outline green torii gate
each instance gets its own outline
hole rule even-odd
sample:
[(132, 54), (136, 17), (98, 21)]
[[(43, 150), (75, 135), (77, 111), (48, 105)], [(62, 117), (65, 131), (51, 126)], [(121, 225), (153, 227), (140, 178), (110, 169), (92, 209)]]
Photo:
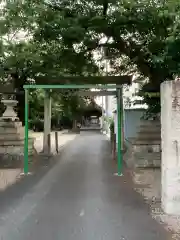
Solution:
[[(122, 155), (121, 151), (122, 143), (121, 138), (122, 140), (122, 131), (121, 127), (122, 117), (122, 105), (123, 107), (122, 100), (122, 84), (126, 84), (130, 85), (132, 80), (132, 76), (116, 76), (96, 77), (63, 77), (59, 80), (53, 79), (50, 82), (54, 84), (49, 85), (47, 79), (42, 78), (38, 77), (36, 80), (37, 83), (43, 82), (48, 84), (39, 85), (33, 84), (28, 85), (24, 85), (23, 87), (25, 91), (25, 129), (24, 152), (24, 174), (28, 174), (29, 169), (28, 162), (28, 139), (29, 129), (28, 124), (29, 106), (28, 101), (29, 89), (46, 89), (44, 90), (51, 89), (93, 89), (91, 88), (100, 89), (116, 89), (116, 91), (102, 91), (96, 91), (95, 93), (91, 92), (91, 94), (96, 95), (101, 95), (99, 96), (108, 95), (117, 95), (117, 109), (118, 131), (117, 137), (118, 141), (118, 170), (117, 175), (120, 176), (122, 175)], [(80, 91), (79, 94), (82, 95), (91, 95), (89, 93), (84, 91)], [(71, 84), (72, 82), (76, 82), (76, 84)]]
[[(130, 85), (132, 81), (132, 76), (128, 76), (124, 75), (125, 76), (98, 76), (84, 77), (80, 76), (66, 77), (62, 76), (57, 78), (53, 77), (49, 77), (41, 76), (36, 77), (35, 81), (39, 85), (32, 84), (28, 85), (24, 85), (23, 87), (25, 91), (25, 129), (24, 152), (24, 174), (28, 174), (29, 169), (28, 162), (28, 138), (29, 130), (28, 124), (29, 106), (28, 101), (29, 89), (39, 89), (37, 88), (46, 89), (89, 89), (93, 88), (98, 89), (116, 89), (116, 91), (102, 91), (90, 92), (80, 91), (79, 94), (82, 95), (89, 95), (93, 96), (98, 95), (100, 96), (117, 95), (117, 106), (118, 128), (118, 171), (117, 176), (121, 176), (122, 172), (122, 168), (121, 141), (121, 135), (122, 109), (122, 84), (126, 84)], [(6, 84), (0, 84), (0, 93), (2, 94), (13, 95), (24, 94), (24, 91), (15, 89), (14, 82)], [(53, 85), (49, 85), (49, 78), (51, 83)], [(71, 84), (75, 82), (77, 84)]]

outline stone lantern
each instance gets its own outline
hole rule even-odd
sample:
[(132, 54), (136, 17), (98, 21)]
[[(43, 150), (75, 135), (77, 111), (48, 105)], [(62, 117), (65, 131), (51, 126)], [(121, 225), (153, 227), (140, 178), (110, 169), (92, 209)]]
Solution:
[[(3, 103), (6, 109), (5, 110), (0, 119), (0, 158), (1, 160), (5, 159), (6, 161), (10, 157), (11, 160), (14, 160), (21, 159), (20, 156), (24, 157), (24, 127), (22, 127), (22, 123), (17, 116), (17, 112), (13, 109), (17, 106), (18, 102), (15, 98), (16, 91), (12, 89), (12, 85), (4, 85), (0, 87), (0, 91), (3, 95), (1, 102)], [(32, 155), (34, 152), (34, 140), (33, 138), (29, 138), (29, 155)]]

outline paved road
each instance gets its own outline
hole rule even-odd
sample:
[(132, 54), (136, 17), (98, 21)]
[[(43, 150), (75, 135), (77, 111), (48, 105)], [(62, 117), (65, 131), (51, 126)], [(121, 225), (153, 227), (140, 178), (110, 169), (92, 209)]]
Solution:
[[(22, 169), (20, 168), (12, 168), (14, 169), (8, 168), (0, 168), (0, 192), (3, 191), (9, 187), (16, 183), (17, 179), (22, 171)], [(58, 132), (58, 140), (59, 150), (60, 152), (62, 148), (76, 137), (76, 134), (69, 134), (67, 130), (62, 131)], [(30, 132), (30, 135), (35, 138), (35, 142), (34, 145), (36, 149), (36, 150), (39, 154), (42, 150), (43, 148), (43, 133), (41, 132)], [(51, 132), (51, 149), (52, 153), (56, 153), (55, 138), (55, 133), (53, 132)]]
[(126, 177), (117, 177), (113, 175), (114, 170), (110, 156), (109, 146), (104, 136), (97, 133), (91, 133), (87, 132), (80, 135), (69, 145), (62, 155), (60, 160), (47, 174), (13, 209), (8, 211), (5, 216), (0, 215), (0, 233), (1, 239), (10, 240), (93, 240), (164, 240), (168, 239), (164, 229), (154, 220), (149, 216), (148, 207), (144, 203), (140, 196), (131, 189), (130, 182)]

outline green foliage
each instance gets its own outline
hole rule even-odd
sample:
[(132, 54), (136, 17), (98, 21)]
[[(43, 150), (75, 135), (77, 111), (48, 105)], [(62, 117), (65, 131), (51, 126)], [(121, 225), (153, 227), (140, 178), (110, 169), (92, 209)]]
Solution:
[[(84, 109), (86, 109), (89, 105), (89, 103), (90, 99), (82, 97), (77, 96), (74, 91), (71, 91), (71, 94), (69, 94), (69, 91), (58, 90), (51, 93), (52, 115), (52, 126), (55, 125), (57, 126), (60, 123), (65, 121), (69, 126), (68, 122), (72, 122), (73, 120), (77, 120), (81, 118)], [(45, 94), (44, 90), (40, 89), (36, 90), (32, 90), (30, 93), (29, 103), (30, 105), (30, 125), (31, 127), (35, 126), (39, 129), (43, 129), (44, 107), (44, 100)]]
[(35, 119), (43, 119), (44, 117), (44, 98), (45, 94), (44, 94), (43, 90), (35, 90), (30, 92), (29, 102), (30, 108), (30, 119), (34, 120)]
[(113, 118), (108, 116), (103, 116), (103, 121), (108, 122), (106, 123), (111, 124), (113, 122)]
[[(43, 1), (45, 0), (33, 1), (29, 0), (25, 1), (15, 1), (7, 0), (0, 26), (2, 26), (1, 35), (12, 35), (20, 30), (26, 32), (31, 40), (17, 44), (11, 41), (6, 48), (8, 54), (4, 54), (3, 57), (6, 69), (17, 72), (19, 78), (23, 78), (23, 81), (27, 81), (27, 77), (33, 78), (38, 75), (48, 76), (49, 78), (53, 76), (57, 77), (61, 75), (89, 75), (98, 73), (98, 69), (93, 59), (94, 51), (104, 50), (104, 54), (109, 58), (113, 69), (111, 74), (138, 74), (140, 80), (147, 79), (151, 82), (153, 87), (157, 90), (162, 81), (174, 79), (180, 72), (180, 54), (179, 50), (180, 44), (180, 21), (179, 16), (180, 4), (179, 0), (169, 1), (156, 0), (158, 1), (146, 0), (133, 1), (125, 0), (93, 0), (87, 1), (71, 0), (67, 1), (57, 0)], [(67, 112), (78, 110), (79, 98), (72, 97), (68, 101), (62, 98), (63, 103)], [(0, 47), (1, 52), (4, 47), (1, 42)], [(150, 101), (147, 97), (145, 102), (150, 103)]]
[(114, 133), (114, 122), (113, 120), (110, 124), (109, 128), (110, 128), (111, 133)]
[(44, 121), (42, 119), (34, 118), (35, 119), (30, 119), (29, 122), (29, 128), (33, 130), (34, 131), (40, 132), (44, 130)]
[[(0, 45), (0, 51), (2, 52), (0, 78), (4, 81), (9, 81), (9, 75), (15, 81), (15, 87), (19, 90), (23, 90), (23, 85), (26, 83), (35, 79), (39, 76), (44, 76), (48, 79), (55, 78), (59, 79), (63, 75), (86, 75), (89, 73), (97, 73), (97, 68), (92, 59), (80, 52), (78, 53), (72, 46), (68, 48), (63, 41), (63, 39), (51, 38), (52, 39), (43, 38), (39, 39), (38, 34), (43, 35), (43, 28), (37, 27), (41, 25), (49, 32), (47, 36), (52, 36), (55, 29), (50, 29), (50, 22), (55, 23), (55, 16), (48, 6), (42, 1), (35, 2), (29, 1), (6, 1), (6, 5), (2, 12), (0, 23), (2, 27), (0, 34), (1, 38)], [(77, 96), (69, 96), (72, 91), (67, 90), (68, 95), (61, 92), (59, 96), (55, 92), (52, 97), (52, 118), (57, 118), (66, 115), (73, 120), (78, 113), (80, 106), (87, 100)], [(32, 119), (43, 118), (44, 92), (40, 91), (32, 91), (30, 102), (30, 116)], [(17, 96), (19, 103), (19, 115), (22, 121), (24, 117), (24, 96)], [(26, 33), (23, 39), (18, 39), (19, 34), (23, 34), (23, 32)], [(59, 20), (63, 17), (61, 16)]]
[[(30, 1), (7, 1), (5, 16), (5, 23), (8, 32), (16, 29), (22, 29), (31, 33), (33, 38), (41, 44), (45, 42), (47, 47), (51, 49), (52, 42), (57, 47), (57, 42), (61, 42), (63, 47), (60, 53), (63, 66), (67, 64), (71, 65), (71, 74), (82, 73), (82, 69), (87, 69), (88, 66), (92, 65), (92, 51), (105, 47), (108, 49), (109, 56), (113, 62), (123, 56), (126, 56), (136, 68), (133, 70), (139, 72), (146, 77), (153, 81), (162, 81), (173, 77), (173, 75), (179, 73), (179, 64), (173, 65), (174, 61), (179, 58), (179, 54), (175, 50), (179, 43), (179, 21), (178, 16), (179, 4), (177, 0), (172, 3), (159, 1), (154, 2), (149, 0), (131, 1), (124, 0), (120, 1), (116, 0), (110, 0), (106, 1), (98, 0), (92, 0), (87, 3), (86, 1), (79, 2), (78, 0), (60, 1), (45, 1), (41, 0), (36, 2)], [(99, 44), (103, 36), (112, 40), (103, 44)], [(60, 52), (56, 51), (57, 56)]]

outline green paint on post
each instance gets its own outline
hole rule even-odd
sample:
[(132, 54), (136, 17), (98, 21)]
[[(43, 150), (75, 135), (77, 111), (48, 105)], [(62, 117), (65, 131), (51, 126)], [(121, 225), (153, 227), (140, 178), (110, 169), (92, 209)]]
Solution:
[(123, 88), (121, 88), (121, 102), (120, 100), (121, 108), (121, 140), (122, 138), (121, 145), (121, 149), (123, 152), (124, 148), (124, 111), (123, 96)]
[(121, 176), (122, 174), (122, 153), (121, 149), (122, 145), (122, 126), (121, 121), (122, 123), (122, 117), (121, 112), (122, 114), (121, 107), (121, 97), (122, 93), (121, 89), (117, 89), (117, 122), (118, 130), (117, 128), (118, 133), (117, 131), (118, 143), (118, 152), (117, 156), (118, 160), (118, 176)]
[(27, 174), (29, 170), (28, 167), (29, 169), (28, 162), (28, 135), (29, 131), (28, 126), (28, 120), (29, 110), (28, 95), (28, 89), (25, 89), (25, 132), (24, 147), (24, 174)]

